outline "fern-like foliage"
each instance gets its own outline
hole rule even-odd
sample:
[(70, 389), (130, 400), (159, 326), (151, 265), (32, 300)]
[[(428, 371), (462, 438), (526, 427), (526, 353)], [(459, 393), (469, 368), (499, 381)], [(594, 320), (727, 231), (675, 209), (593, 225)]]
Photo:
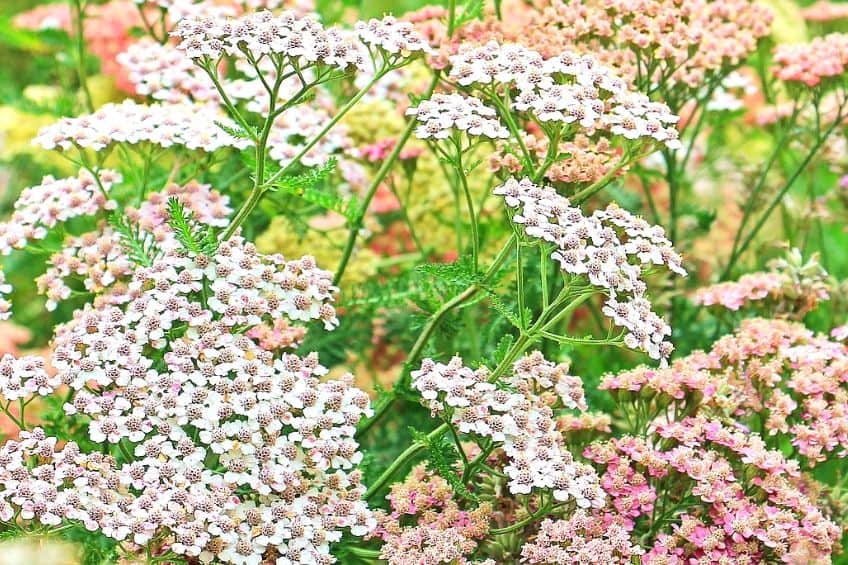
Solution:
[(414, 429), (409, 429), (415, 441), (425, 444), (428, 457), (427, 462), (427, 468), (445, 479), (452, 488), (456, 494), (468, 500), (479, 502), (479, 497), (470, 491), (465, 484), (456, 473), (456, 465), (459, 455), (453, 443), (443, 434), (431, 438), (426, 434)]
[(136, 264), (144, 266), (150, 266), (156, 259), (162, 255), (162, 251), (157, 246), (152, 234), (142, 231), (138, 225), (130, 222), (128, 218), (113, 213), (108, 220), (110, 225), (119, 236), (121, 246), (129, 258)]
[(212, 255), (218, 247), (218, 235), (212, 227), (201, 224), (196, 221), (192, 212), (186, 211), (184, 206), (176, 197), (171, 197), (168, 201), (168, 224), (174, 232), (175, 237), (185, 251), (197, 255)]
[(358, 221), (362, 213), (361, 206), (356, 197), (344, 198), (320, 188), (335, 170), (337, 166), (336, 158), (331, 158), (322, 165), (308, 168), (301, 174), (285, 176), (275, 182), (271, 185), (270, 190), (298, 197), (307, 202), (338, 213), (346, 218), (349, 222), (354, 223)]

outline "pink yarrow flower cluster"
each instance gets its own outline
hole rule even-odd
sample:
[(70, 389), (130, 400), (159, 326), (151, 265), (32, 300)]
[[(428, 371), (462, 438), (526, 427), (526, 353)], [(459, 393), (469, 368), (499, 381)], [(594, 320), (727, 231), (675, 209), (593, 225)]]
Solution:
[(486, 88), (493, 84), (502, 84), (517, 91), (511, 108), (529, 114), (541, 123), (578, 124), (584, 128), (601, 130), (630, 139), (651, 139), (674, 149), (681, 147), (678, 132), (674, 126), (679, 120), (664, 103), (652, 102), (646, 95), (629, 90), (625, 82), (610, 68), (600, 64), (593, 57), (566, 51), (548, 59), (535, 51), (516, 44), (501, 44), (490, 42), (481, 47), (464, 46), (457, 55), (451, 56), (449, 76), (461, 86)]
[(567, 374), (567, 365), (557, 365), (545, 360), (538, 351), (515, 361), (512, 375), (503, 382), (514, 389), (515, 393), (499, 387), (489, 381), (489, 371), (483, 367), (475, 371), (463, 365), (461, 358), (455, 357), (446, 365), (426, 358), (418, 370), (412, 372), (413, 384), (433, 413), (446, 414), (461, 433), (487, 438), (501, 445), (510, 463), (503, 469), (509, 479), (509, 490), (514, 494), (529, 494), (532, 489), (550, 489), (556, 501), (574, 500), (580, 508), (601, 507), (604, 501), (595, 473), (588, 467), (576, 461), (566, 448), (561, 434), (557, 431), (552, 406), (543, 396), (547, 392), (554, 394), (558, 407), (586, 409), (581, 380)]
[(617, 325), (627, 330), (624, 340), (628, 347), (642, 350), (655, 359), (666, 359), (673, 348), (667, 338), (672, 331), (666, 322), (655, 313), (646, 297), (647, 286), (642, 279), (642, 270), (655, 266), (664, 266), (680, 276), (686, 276), (680, 256), (675, 252), (661, 227), (652, 225), (615, 206), (596, 211), (590, 216), (586, 216), (552, 188), (536, 186), (527, 178), (520, 180), (510, 178), (493, 192), (504, 197), (507, 207), (518, 209), (512, 221), (522, 225), (527, 236), (556, 246), (551, 255), (568, 274), (586, 277), (590, 283), (603, 289), (609, 294), (603, 311)]
[(697, 290), (693, 297), (694, 303), (709, 306), (717, 304), (734, 311), (746, 306), (761, 306), (768, 309), (772, 317), (785, 317), (800, 320), (810, 311), (814, 309), (822, 302), (830, 298), (832, 284), (828, 275), (815, 256), (805, 262), (799, 250), (790, 250), (786, 258), (774, 259), (768, 263), (769, 271), (752, 273), (740, 277), (738, 281), (720, 283)]
[[(642, 504), (654, 498), (638, 494), (640, 489), (663, 491), (663, 496), (681, 500), (691, 497), (699, 502), (682, 506), (670, 524), (661, 525), (652, 547), (648, 547), (640, 562), (649, 564), (688, 563), (706, 559), (713, 562), (750, 563), (771, 562), (798, 563), (801, 555), (812, 562), (827, 558), (840, 538), (839, 528), (821, 512), (806, 494), (795, 463), (786, 460), (779, 450), (768, 450), (758, 435), (746, 431), (729, 429), (716, 420), (688, 418), (658, 425), (655, 436), (644, 438), (624, 437), (593, 444), (586, 449), (584, 456), (607, 469), (602, 473), (602, 485), (614, 492), (627, 492), (634, 488), (634, 496), (620, 495), (631, 502), (628, 515), (655, 517), (652, 504)], [(619, 500), (610, 492), (611, 500)]]
[(564, 46), (581, 51), (585, 49), (599, 50), (604, 57), (612, 61), (633, 79), (640, 78), (653, 84), (667, 80), (672, 87), (681, 84), (691, 88), (700, 88), (716, 74), (743, 61), (756, 50), (758, 41), (771, 33), (772, 12), (769, 7), (751, 0), (570, 0), (552, 3), (538, 16), (536, 25), (526, 32), (542, 46), (549, 44)]
[(643, 367), (604, 377), (598, 388), (611, 391), (615, 397), (624, 400), (649, 402), (648, 411), (657, 416), (665, 415), (665, 408), (674, 404), (677, 411), (718, 416), (729, 416), (760, 431), (769, 442), (779, 442), (787, 439), (804, 458), (806, 466), (813, 467), (833, 454), (842, 457), (848, 452), (848, 413), (845, 408), (848, 398), (848, 370), (845, 365), (848, 354), (848, 345), (814, 334), (799, 323), (756, 318), (743, 321), (736, 333), (720, 338), (707, 353), (697, 352), (676, 360), (670, 367), (662, 369)]
[(737, 281), (721, 283), (698, 289), (693, 297), (693, 303), (706, 306), (719, 305), (730, 310), (737, 311), (748, 303), (761, 300), (782, 288), (784, 281), (780, 274), (765, 272), (744, 275)]
[(817, 86), (823, 81), (843, 75), (848, 64), (848, 34), (833, 33), (822, 37), (816, 37), (810, 42), (806, 44), (800, 44), (778, 45), (774, 51), (773, 58), (776, 65), (774, 72), (779, 79), (790, 82), (799, 82), (809, 87)]

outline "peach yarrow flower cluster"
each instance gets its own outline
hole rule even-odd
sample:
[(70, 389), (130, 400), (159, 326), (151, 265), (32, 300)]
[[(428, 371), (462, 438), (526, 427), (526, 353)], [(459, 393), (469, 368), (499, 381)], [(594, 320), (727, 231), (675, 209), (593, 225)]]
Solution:
[(390, 512), (379, 510), (375, 512), (377, 527), (370, 535), (381, 540), (380, 559), (386, 560), (391, 565), (419, 565), (423, 563), (455, 563), (459, 565), (495, 565), (494, 560), (474, 561), (468, 558), (478, 548), (478, 543), (488, 532), (492, 511), (491, 503), (484, 503), (472, 510), (463, 510), (454, 496), (453, 490), (445, 479), (425, 470), (424, 464), (414, 467), (404, 481), (393, 485), (387, 499), (390, 505)]

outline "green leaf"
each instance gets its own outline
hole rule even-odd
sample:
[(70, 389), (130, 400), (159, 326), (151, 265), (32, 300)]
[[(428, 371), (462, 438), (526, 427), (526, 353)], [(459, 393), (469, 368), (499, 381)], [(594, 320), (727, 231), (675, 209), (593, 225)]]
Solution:
[(337, 162), (335, 158), (331, 158), (324, 165), (308, 168), (304, 173), (282, 177), (270, 187), (270, 190), (296, 196), (310, 203), (340, 214), (352, 223), (357, 223), (362, 213), (359, 201), (354, 197), (346, 199), (319, 189), (318, 185), (326, 181), (336, 168)]
[(507, 333), (502, 336), (499, 341), (493, 354), (494, 365), (497, 366), (506, 358), (506, 356), (514, 342), (514, 335)]
[(127, 218), (114, 213), (107, 219), (110, 225), (120, 237), (120, 243), (128, 257), (136, 264), (144, 266), (150, 266), (158, 257), (162, 255), (162, 251), (158, 248), (152, 235), (141, 231), (138, 225), (131, 223)]
[(477, 19), (482, 20), (483, 18), (483, 10), (485, 2), (484, 0), (467, 0), (463, 5), (461, 11), (457, 16), (455, 26), (458, 28), (473, 20)]
[(452, 441), (447, 438), (442, 434), (434, 438), (410, 427), (410, 432), (414, 440), (425, 445), (428, 456), (427, 467), (447, 481), (456, 493), (466, 499), (479, 503), (479, 497), (470, 491), (457, 475), (454, 466), (458, 459), (458, 454)]
[(211, 226), (202, 225), (195, 221), (193, 212), (187, 212), (180, 200), (172, 196), (168, 201), (167, 207), (169, 215), (168, 224), (174, 232), (176, 239), (185, 250), (196, 255), (202, 254), (207, 255), (213, 254), (218, 245), (217, 235)]
[(422, 273), (456, 286), (466, 287), (479, 281), (479, 275), (476, 275), (470, 262), (466, 260), (461, 260), (453, 263), (427, 263), (418, 267), (418, 271)]
[(484, 292), (488, 297), (492, 307), (512, 324), (516, 328), (521, 329), (522, 325), (518, 315), (508, 306), (504, 302), (499, 295), (494, 292), (494, 290), (488, 287), (483, 287)]
[(238, 139), (248, 139), (251, 137), (249, 133), (243, 129), (239, 127), (233, 127), (216, 120), (213, 122), (221, 129), (226, 133)]

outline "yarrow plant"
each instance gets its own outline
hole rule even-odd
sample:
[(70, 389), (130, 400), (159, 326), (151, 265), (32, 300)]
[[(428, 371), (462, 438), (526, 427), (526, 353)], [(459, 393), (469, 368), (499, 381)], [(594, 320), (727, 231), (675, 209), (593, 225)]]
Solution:
[(21, 548), (63, 548), (72, 564), (392, 565), (841, 563), (848, 505), (848, 314), (844, 227), (848, 173), (846, 47), (837, 6), (819, 2), (785, 24), (782, 13), (748, 0), (464, 1), (429, 7), (416, 0), (393, 13), (311, 0), (68, 0), (10, 18), (0, 5), (0, 77), (0, 209), (0, 556), (25, 563)]

